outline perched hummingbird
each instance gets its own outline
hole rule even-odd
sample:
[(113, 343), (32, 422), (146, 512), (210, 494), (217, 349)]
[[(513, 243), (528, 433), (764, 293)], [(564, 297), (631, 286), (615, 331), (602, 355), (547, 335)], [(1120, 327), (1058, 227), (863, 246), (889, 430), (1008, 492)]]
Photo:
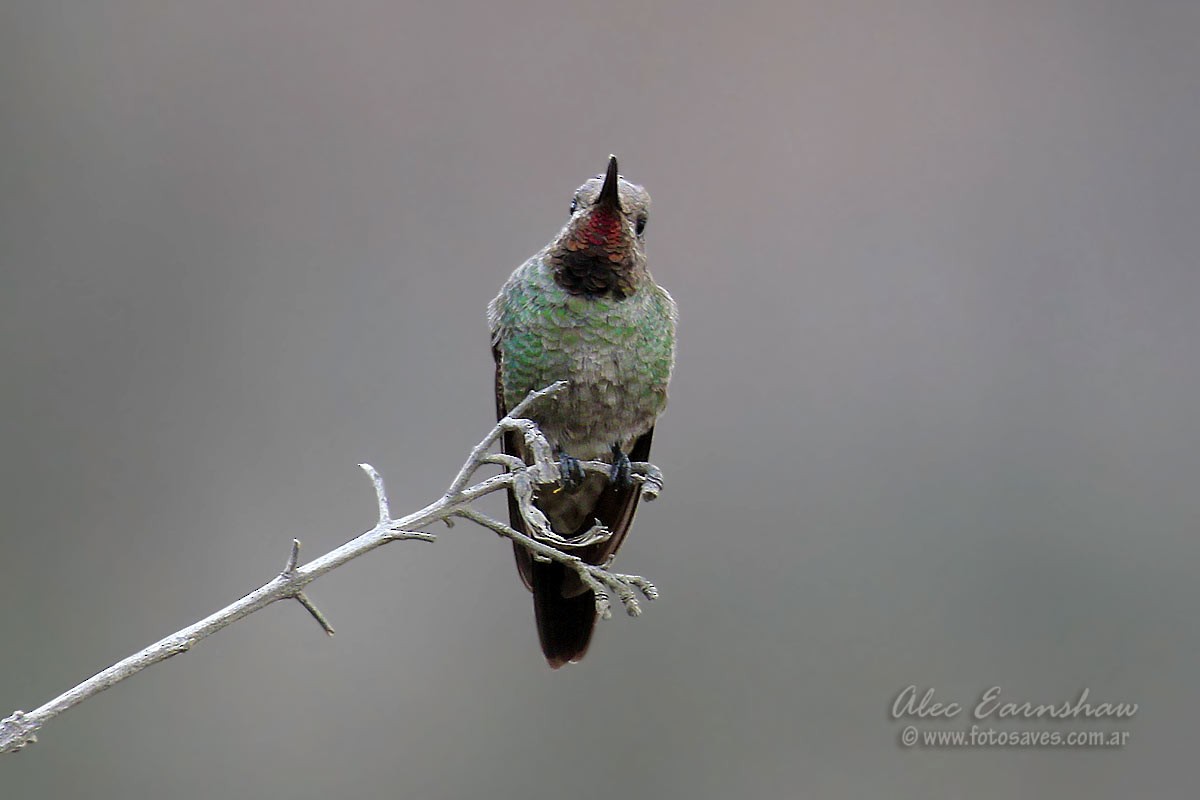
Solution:
[[(555, 532), (567, 538), (581, 538), (598, 521), (612, 533), (607, 540), (571, 550), (589, 564), (604, 564), (614, 555), (630, 529), (640, 492), (630, 475), (630, 461), (648, 461), (654, 425), (667, 404), (667, 389), (674, 365), (677, 308), (667, 291), (655, 283), (647, 269), (644, 238), (650, 199), (644, 189), (619, 176), (616, 156), (610, 156), (606, 173), (589, 179), (574, 193), (568, 222), (548, 245), (516, 269), (488, 307), (495, 372), (496, 405), (499, 418), (531, 392), (563, 379), (570, 383), (556, 398), (544, 400), (530, 415), (554, 447), (562, 475), (561, 486), (540, 492), (535, 501)], [(520, 576), (532, 592), (541, 647), (552, 668), (580, 660), (586, 652), (596, 620), (594, 593), (559, 562), (536, 562), (525, 548), (513, 545)], [(519, 435), (504, 436), (503, 451), (530, 461)], [(602, 460), (612, 465), (609, 475), (583, 472), (578, 460)], [(512, 491), (508, 492), (511, 527), (524, 533), (525, 527)]]

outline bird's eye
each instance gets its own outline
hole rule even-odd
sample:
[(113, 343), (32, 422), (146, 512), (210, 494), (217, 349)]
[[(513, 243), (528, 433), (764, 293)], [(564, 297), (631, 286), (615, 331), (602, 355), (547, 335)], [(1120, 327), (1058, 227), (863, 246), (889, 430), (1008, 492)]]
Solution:
[(573, 215), (577, 211), (578, 205), (578, 199), (577, 197), (572, 200), (570, 207), (570, 214)]
[(642, 235), (645, 229), (647, 222), (647, 217), (643, 215), (637, 218), (635, 225), (636, 232), (638, 235)]

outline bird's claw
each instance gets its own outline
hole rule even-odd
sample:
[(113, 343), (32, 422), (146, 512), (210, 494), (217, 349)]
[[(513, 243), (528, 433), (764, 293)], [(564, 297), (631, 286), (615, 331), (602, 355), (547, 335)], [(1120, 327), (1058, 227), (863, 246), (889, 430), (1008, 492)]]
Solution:
[(563, 450), (558, 450), (560, 478), (560, 489), (571, 491), (575, 490), (583, 483), (586, 473), (578, 459), (569, 455)]
[(627, 454), (623, 452), (618, 444), (612, 444), (613, 463), (610, 472), (610, 480), (613, 485), (620, 490), (629, 490), (633, 484), (631, 463)]

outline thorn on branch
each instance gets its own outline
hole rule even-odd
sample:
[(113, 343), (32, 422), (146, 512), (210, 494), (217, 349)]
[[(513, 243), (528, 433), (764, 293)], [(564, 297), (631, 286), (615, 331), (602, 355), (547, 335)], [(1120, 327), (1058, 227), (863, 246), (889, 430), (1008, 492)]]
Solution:
[(372, 465), (365, 463), (359, 465), (372, 481), (377, 498), (378, 510), (378, 524), (385, 527), (391, 520), (389, 504), (384, 484), (382, 478)]
[(293, 538), (290, 554), (286, 562), (282, 575), (286, 578), (290, 578), (294, 575), (298, 562), (301, 543), (298, 539)]
[(326, 634), (330, 636), (334, 635), (335, 631), (331, 625), (322, 613), (303, 592), (300, 592), (294, 597), (312, 616), (320, 625)]
[[(292, 595), (313, 617), (320, 625), (326, 634), (333, 635), (335, 631), (323, 614), (312, 602), (302, 590), (296, 589)], [(296, 580), (298, 563), (301, 544), (299, 539), (293, 538), (290, 552), (283, 571), (280, 576), (285, 582), (290, 583)]]

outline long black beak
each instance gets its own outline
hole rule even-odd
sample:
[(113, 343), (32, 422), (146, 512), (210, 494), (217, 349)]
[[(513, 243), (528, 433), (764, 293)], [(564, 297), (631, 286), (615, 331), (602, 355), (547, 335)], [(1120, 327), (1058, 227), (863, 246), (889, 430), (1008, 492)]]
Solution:
[(594, 203), (595, 207), (608, 209), (620, 212), (618, 185), (618, 163), (615, 155), (610, 155), (604, 183), (598, 196)]

